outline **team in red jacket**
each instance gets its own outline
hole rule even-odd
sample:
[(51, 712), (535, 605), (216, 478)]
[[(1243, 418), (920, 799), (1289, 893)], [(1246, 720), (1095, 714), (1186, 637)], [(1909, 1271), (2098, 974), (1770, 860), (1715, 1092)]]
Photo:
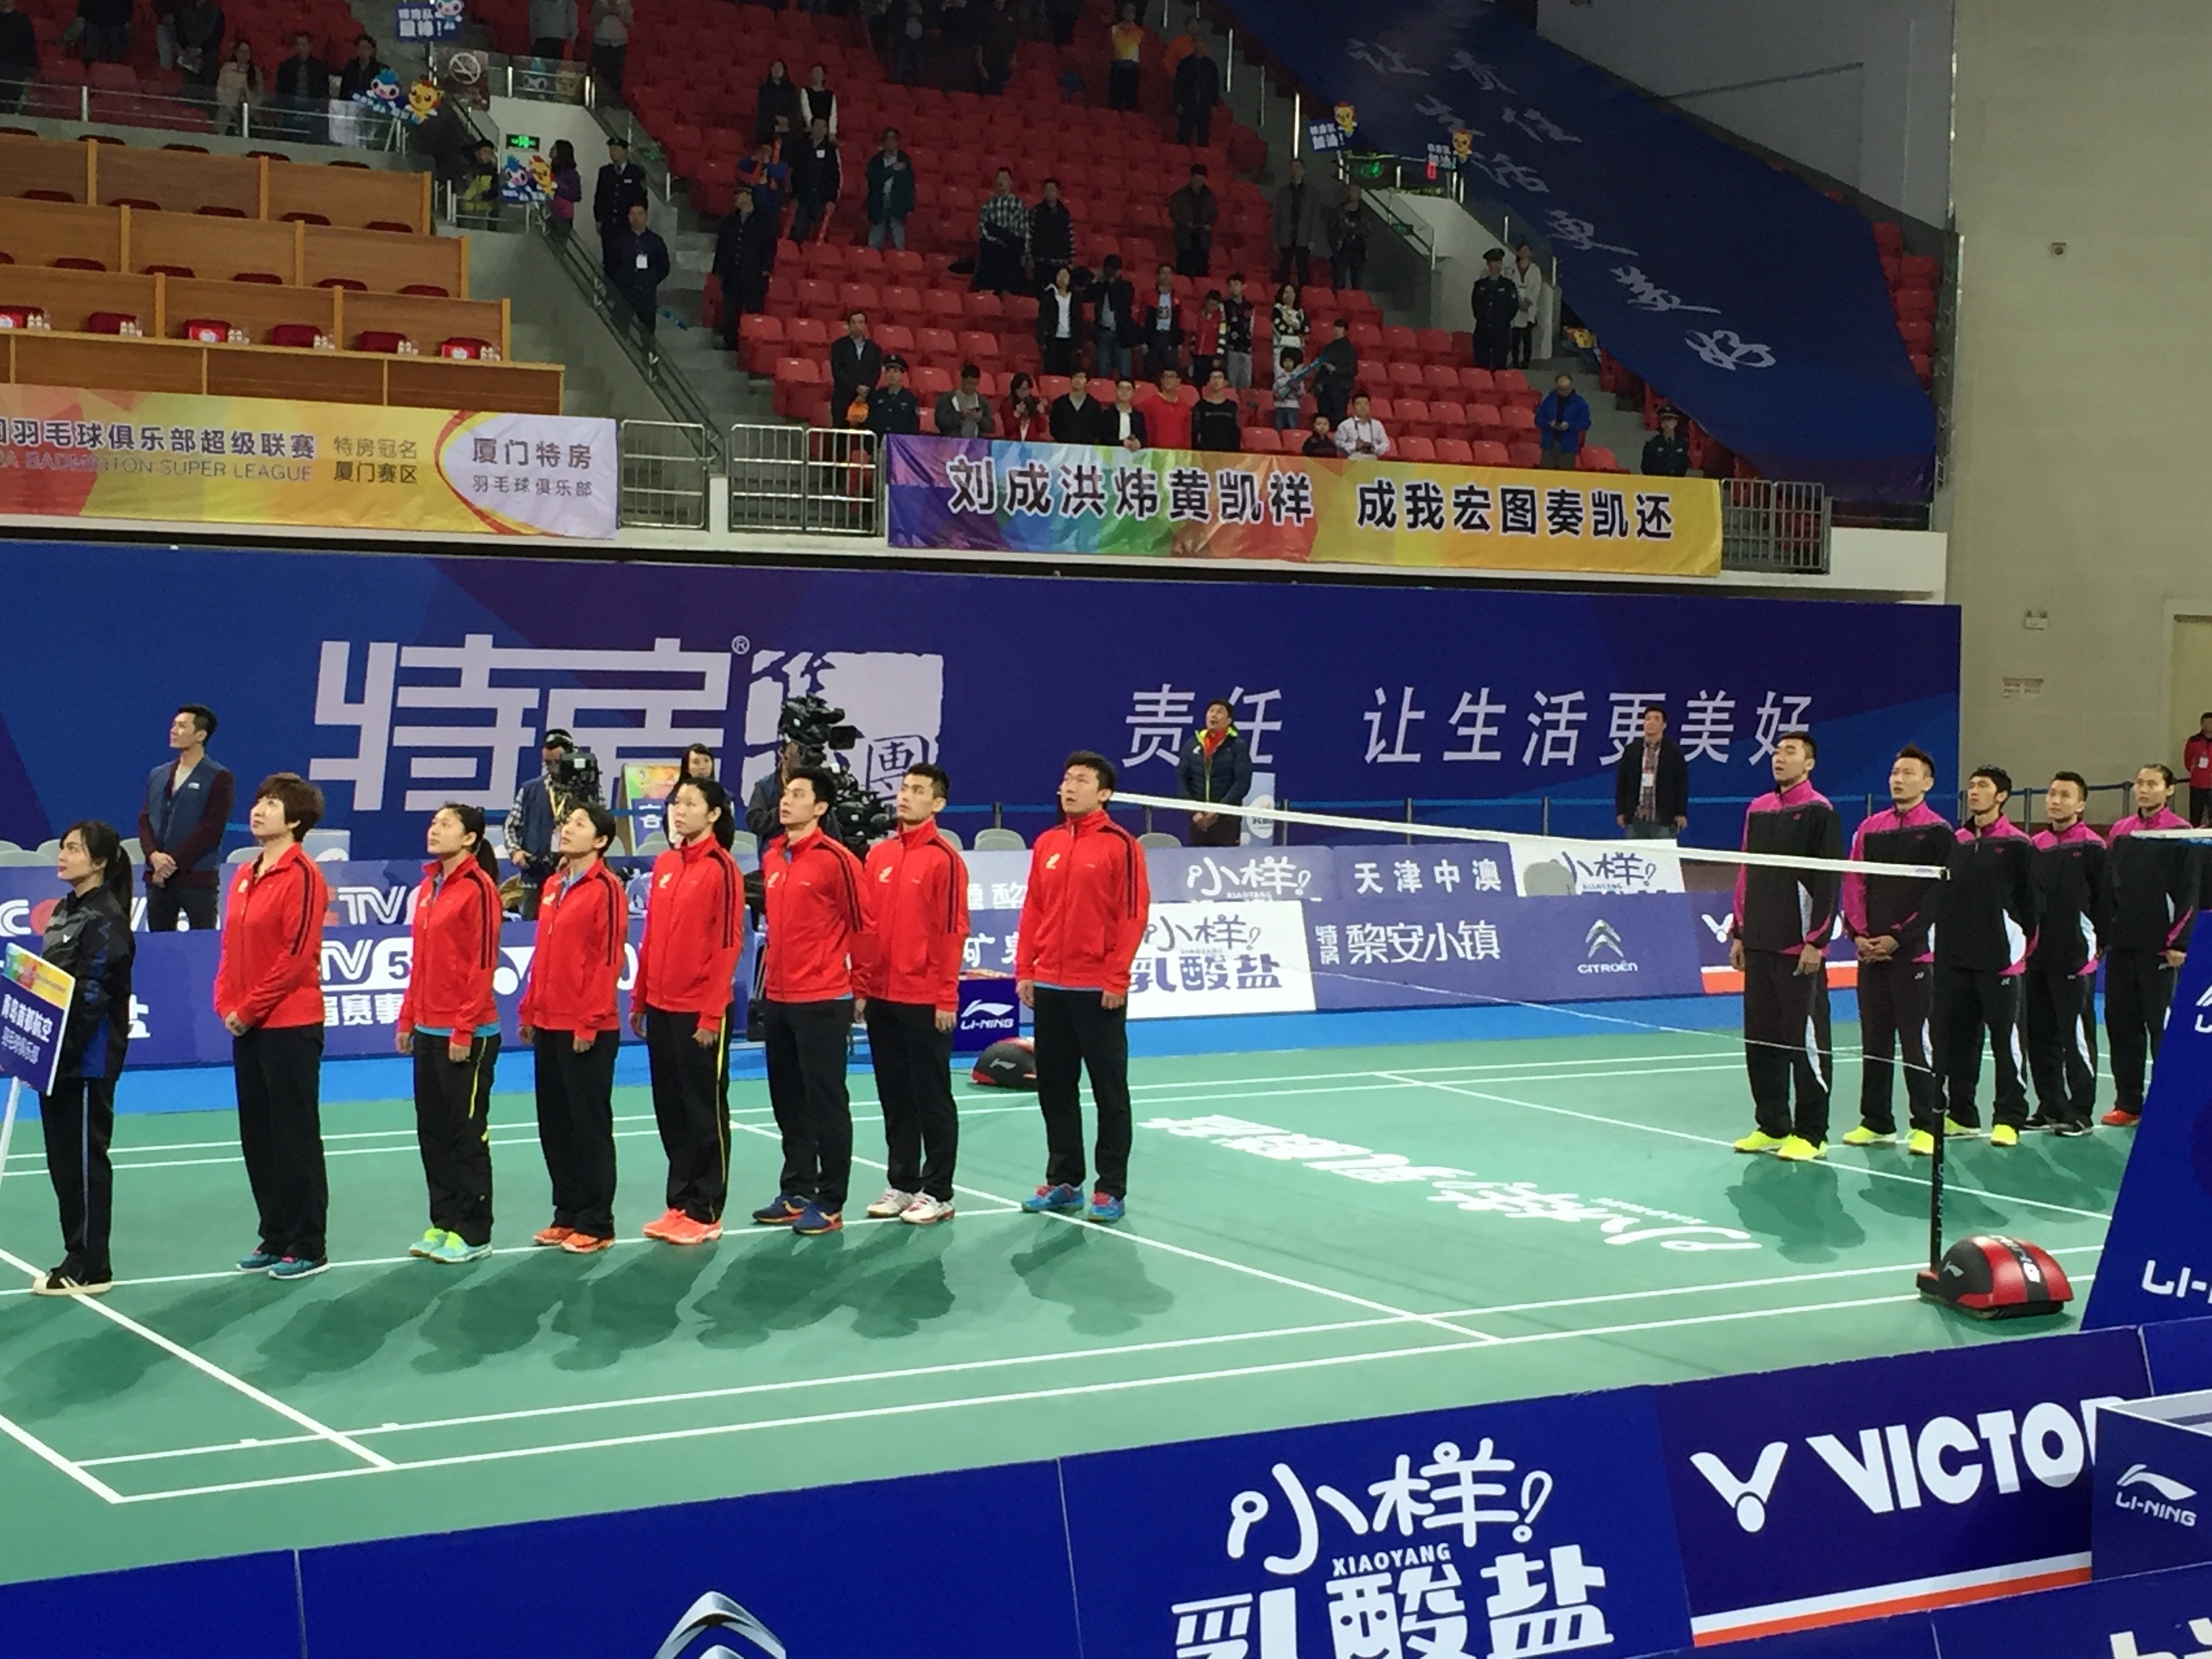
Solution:
[(668, 1162), (665, 1212), (643, 1229), (646, 1236), (678, 1245), (697, 1245), (720, 1237), (728, 1186), (729, 1124), (727, 1061), (735, 971), (742, 948), (742, 878), (726, 848), (734, 833), (731, 799), (716, 780), (686, 776), (675, 786), (665, 807), (671, 846), (654, 863), (631, 1004), (630, 1027), (647, 1042), (655, 1116)]
[(590, 804), (575, 806), (556, 830), (560, 866), (542, 886), (535, 945), (519, 1012), (520, 1036), (534, 1048), (536, 1104), (540, 1141), (552, 1188), (553, 1218), (532, 1242), (576, 1254), (590, 1254), (612, 1246), (617, 1172), (611, 1096), (620, 1033), (617, 988), (625, 955), (629, 903), (623, 884), (603, 860), (616, 835), (616, 821), (602, 806)]
[[(1118, 775), (1109, 760), (1091, 751), (1077, 751), (1066, 763), (1058, 793), (1063, 820), (1039, 837), (1033, 849), (1017, 950), (1018, 989), (1032, 1008), (1038, 1093), (1048, 1142), (1045, 1182), (1024, 1206), (1036, 1212), (1081, 1212), (1098, 1222), (1117, 1221), (1124, 1215), (1133, 1120), (1127, 1079), (1127, 1004), (1132, 963), (1147, 923), (1151, 895), (1144, 854), (1134, 836), (1106, 814)], [(1079, 1079), (1086, 1070), (1097, 1109), (1096, 1185), (1086, 1205)]]
[(868, 1216), (926, 1224), (951, 1217), (958, 1119), (951, 1082), (951, 1058), (969, 921), (966, 866), (958, 851), (939, 830), (935, 817), (948, 799), (949, 781), (940, 768), (921, 763), (906, 770), (896, 799), (897, 832), (868, 848), (862, 885), (863, 930), (855, 944), (853, 982), (863, 1011), (887, 1144), (887, 1189), (867, 1208)]
[(230, 880), (214, 996), (215, 1010), (232, 1035), (240, 1145), (258, 1213), (259, 1237), (238, 1267), (284, 1279), (313, 1276), (326, 1268), (327, 1181), (319, 1110), (319, 1064), (324, 1044), (325, 1010), (320, 984), (321, 943), (330, 892), (321, 872), (299, 844), (324, 811), (321, 792), (295, 774), (280, 773), (263, 781), (249, 812), (249, 827), (260, 849)]
[(490, 1255), (492, 1175), (487, 1110), (501, 1040), (494, 981), (499, 958), (501, 908), (497, 866), (485, 838), (485, 814), (471, 804), (447, 803), (432, 816), (425, 840), (431, 859), (416, 897), (409, 983), (398, 1016), (398, 1046), (413, 1055), (417, 1130), (428, 1188), (430, 1226), (410, 1253), (451, 1266)]
[(821, 828), (834, 797), (835, 779), (819, 769), (799, 767), (787, 775), (777, 807), (782, 831), (761, 854), (766, 926), (763, 1026), (770, 1097), (784, 1148), (780, 1191), (752, 1217), (757, 1224), (792, 1226), (795, 1232), (813, 1236), (840, 1231), (850, 1176), (852, 1128), (845, 1060), (855, 1010), (851, 963), (863, 922), (860, 861)]

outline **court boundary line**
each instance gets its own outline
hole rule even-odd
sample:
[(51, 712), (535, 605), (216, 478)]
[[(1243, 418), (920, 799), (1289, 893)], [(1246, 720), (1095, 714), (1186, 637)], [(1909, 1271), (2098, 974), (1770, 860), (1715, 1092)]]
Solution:
[(84, 1467), (67, 1458), (45, 1441), (27, 1431), (5, 1414), (0, 1414), (0, 1431), (78, 1484), (112, 1505), (125, 1501), (122, 1495), (92, 1474)]

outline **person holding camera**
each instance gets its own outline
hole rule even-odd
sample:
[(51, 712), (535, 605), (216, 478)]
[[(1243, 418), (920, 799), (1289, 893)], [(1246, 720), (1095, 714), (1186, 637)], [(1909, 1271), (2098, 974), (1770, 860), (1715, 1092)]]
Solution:
[(542, 888), (560, 863), (555, 843), (558, 829), (572, 805), (561, 771), (563, 763), (574, 755), (576, 745), (569, 732), (556, 727), (545, 732), (541, 750), (544, 769), (540, 777), (523, 786), (509, 811), (501, 833), (507, 858), (520, 878), (522, 891), (520, 914), (526, 920), (537, 916)]

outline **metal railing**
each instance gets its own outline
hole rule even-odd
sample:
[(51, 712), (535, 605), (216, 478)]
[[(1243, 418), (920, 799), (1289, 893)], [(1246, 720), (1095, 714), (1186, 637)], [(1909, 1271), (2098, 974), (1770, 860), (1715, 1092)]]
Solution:
[(727, 447), (729, 528), (734, 531), (786, 531), (836, 535), (872, 536), (882, 533), (884, 485), (878, 436), (870, 430), (744, 423), (729, 428)]
[(1825, 574), (1829, 569), (1831, 504), (1820, 484), (1760, 479), (1725, 479), (1719, 483), (1723, 520), (1723, 570)]
[(708, 526), (708, 477), (712, 456), (707, 428), (690, 422), (624, 420), (619, 422), (619, 521), (623, 526), (702, 531)]
[(266, 94), (228, 110), (217, 108), (211, 88), (199, 94), (97, 86), (87, 82), (45, 78), (23, 80), (0, 76), (0, 112), (32, 118), (139, 128), (397, 153), (406, 149), (405, 130), (396, 116), (345, 100), (290, 100)]

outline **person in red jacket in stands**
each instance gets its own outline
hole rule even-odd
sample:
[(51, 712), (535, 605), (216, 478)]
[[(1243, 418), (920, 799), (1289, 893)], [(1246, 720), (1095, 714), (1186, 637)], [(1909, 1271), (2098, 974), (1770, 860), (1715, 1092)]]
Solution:
[(302, 851), (301, 841), (324, 813), (322, 792), (295, 773), (278, 773), (261, 782), (249, 812), (249, 828), (259, 848), (258, 857), (237, 867), (225, 914), (213, 998), (216, 1012), (232, 1036), (240, 1140), (258, 1214), (259, 1242), (236, 1266), (286, 1281), (319, 1274), (328, 1267), (325, 1241), (328, 1189), (319, 1117), (319, 1067), (325, 1036), (325, 1005), (320, 986), (320, 949), (330, 890), (319, 869)]
[(630, 1029), (647, 1041), (654, 1112), (668, 1163), (665, 1212), (643, 1228), (644, 1236), (677, 1245), (700, 1245), (720, 1237), (729, 1169), (728, 1057), (736, 969), (743, 945), (743, 881), (725, 840), (732, 831), (732, 808), (727, 792), (715, 780), (687, 776), (676, 784), (665, 809), (672, 846), (655, 860), (631, 1000)]
[(1160, 369), (1157, 386), (1146, 388), (1135, 399), (1134, 407), (1146, 417), (1148, 447), (1161, 449), (1188, 449), (1191, 447), (1192, 411), (1199, 399), (1195, 390), (1183, 383), (1177, 369), (1171, 364)]
[(544, 883), (538, 914), (535, 945), (519, 1012), (520, 1039), (534, 1049), (537, 1123), (552, 1189), (553, 1220), (534, 1236), (533, 1243), (581, 1255), (611, 1248), (617, 1171), (611, 1097), (620, 1030), (617, 986), (624, 959), (629, 903), (623, 884), (603, 860), (617, 830), (612, 816), (595, 802), (574, 806), (556, 832), (560, 868)]
[(432, 816), (425, 840), (431, 859), (415, 900), (410, 981), (398, 1016), (398, 1050), (413, 1055), (416, 1129), (428, 1188), (430, 1226), (409, 1253), (449, 1266), (491, 1255), (492, 1176), (487, 1110), (500, 1044), (499, 1014), (494, 994), (502, 913), (497, 861), (487, 842), (484, 812), (477, 805), (448, 802)]
[[(1048, 1146), (1045, 1182), (1023, 1206), (1035, 1212), (1080, 1212), (1096, 1222), (1116, 1222), (1125, 1215), (1127, 1168), (1133, 1133), (1126, 1024), (1131, 966), (1148, 921), (1150, 894), (1145, 854), (1132, 834), (1110, 818), (1106, 810), (1118, 780), (1115, 768), (1103, 756), (1085, 750), (1070, 756), (1058, 792), (1063, 819), (1036, 842), (1019, 927), (1016, 969), (1018, 995), (1033, 1008), (1037, 1087)], [(1096, 1185), (1086, 1207), (1084, 1199), (1085, 1164), (1079, 1080), (1086, 1070), (1097, 1109)]]
[(958, 1119), (951, 1083), (951, 1054), (969, 918), (966, 865), (954, 845), (939, 832), (936, 817), (949, 797), (949, 781), (944, 770), (926, 762), (908, 768), (895, 799), (898, 832), (870, 848), (865, 865), (863, 894), (864, 930), (854, 953), (854, 984), (859, 1010), (865, 1020), (888, 1147), (887, 1189), (867, 1208), (868, 1216), (927, 1225), (951, 1217)]
[(788, 773), (778, 805), (782, 831), (762, 854), (766, 927), (763, 1027), (769, 1086), (784, 1154), (780, 1192), (751, 1218), (761, 1225), (786, 1225), (809, 1236), (839, 1231), (850, 1176), (852, 1128), (846, 1070), (848, 1035), (856, 1013), (850, 960), (863, 925), (860, 861), (822, 828), (836, 787), (830, 772), (800, 766)]

